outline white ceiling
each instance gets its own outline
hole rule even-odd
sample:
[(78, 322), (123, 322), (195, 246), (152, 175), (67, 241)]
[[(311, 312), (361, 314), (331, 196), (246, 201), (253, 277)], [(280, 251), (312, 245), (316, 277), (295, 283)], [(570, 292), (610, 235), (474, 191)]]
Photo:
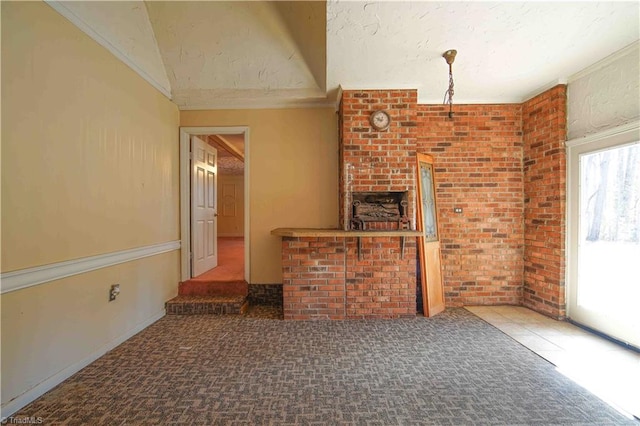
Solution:
[(459, 51), (453, 66), (455, 85), (454, 103), (498, 103), (521, 102), (640, 39), (640, 2), (600, 1), (568, 2), (543, 2), (327, 1), (268, 2), (174, 1), (139, 1), (120, 2), (47, 2), (126, 62), (183, 109), (254, 108), (334, 104), (339, 85), (346, 89), (418, 89), (419, 103), (442, 103), (448, 83), (448, 67), (441, 54), (450, 48)]

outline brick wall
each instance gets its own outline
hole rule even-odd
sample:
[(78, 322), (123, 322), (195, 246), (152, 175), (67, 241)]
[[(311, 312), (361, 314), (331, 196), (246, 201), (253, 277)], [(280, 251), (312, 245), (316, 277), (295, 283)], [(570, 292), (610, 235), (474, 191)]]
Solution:
[(283, 287), (281, 284), (248, 284), (248, 293), (247, 297), (251, 305), (264, 305), (277, 306), (281, 307), (283, 303), (283, 297), (282, 293)]
[(362, 259), (358, 259), (356, 237), (283, 237), (282, 245), (284, 318), (297, 320), (363, 318), (395, 318), (416, 315), (415, 295), (416, 291), (416, 238), (406, 238), (405, 255), (401, 258), (400, 237), (368, 237), (361, 240)]
[(282, 237), (283, 290), (283, 303), (284, 319), (344, 319), (346, 298), (345, 291), (345, 244), (343, 238), (313, 237)]
[[(349, 192), (398, 191), (408, 191), (408, 201), (409, 205), (407, 214), (413, 221), (415, 214), (415, 157), (417, 90), (368, 90), (364, 91), (344, 91), (340, 109), (340, 220), (344, 227), (348, 222), (351, 202)], [(387, 110), (392, 120), (389, 128), (382, 131), (376, 131), (370, 126), (369, 118), (372, 112), (378, 110)], [(372, 224), (372, 229), (390, 229), (397, 228), (397, 224), (390, 223), (383, 226)]]
[[(447, 117), (447, 105), (418, 105), (415, 90), (345, 91), (341, 102), (340, 139), (340, 174), (341, 223), (346, 223), (350, 209), (349, 191), (409, 191), (409, 215), (415, 228), (415, 151), (434, 155), (441, 236), (443, 276), (447, 306), (479, 304), (522, 304), (553, 317), (564, 317), (564, 263), (565, 155), (563, 146), (566, 126), (565, 86), (558, 86), (522, 104), (486, 105), (456, 105), (453, 120)], [(389, 129), (379, 132), (373, 131), (368, 121), (371, 112), (379, 109), (388, 110), (393, 121)], [(454, 207), (462, 207), (463, 213), (454, 213)]]
[(357, 238), (350, 238), (346, 239), (348, 254), (346, 261), (347, 266), (346, 273), (346, 314), (348, 318), (383, 318), (412, 317), (416, 315), (416, 238), (405, 237), (404, 255), (401, 259), (400, 237), (378, 237), (376, 238), (361, 238), (361, 260), (357, 255)]
[(566, 137), (566, 85), (559, 85), (523, 103), (524, 163), (523, 161), (525, 211), (523, 305), (551, 316), (560, 318), (565, 316), (565, 238), (566, 162), (564, 144)]
[[(508, 304), (520, 304), (522, 295), (523, 267), (523, 191), (522, 158), (523, 153), (521, 104), (506, 104), (502, 105), (457, 105), (453, 120), (448, 118), (448, 107), (443, 105), (417, 105), (417, 151), (433, 155), (434, 161), (446, 306)], [(461, 207), (464, 211), (460, 214), (454, 213), (454, 207)]]

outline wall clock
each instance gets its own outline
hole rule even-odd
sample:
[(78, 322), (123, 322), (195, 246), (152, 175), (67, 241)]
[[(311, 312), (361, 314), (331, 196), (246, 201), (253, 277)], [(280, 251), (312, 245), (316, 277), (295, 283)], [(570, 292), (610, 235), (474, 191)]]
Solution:
[(377, 130), (384, 130), (388, 128), (391, 122), (391, 118), (387, 112), (383, 110), (379, 110), (373, 112), (370, 116), (370, 122), (373, 128)]

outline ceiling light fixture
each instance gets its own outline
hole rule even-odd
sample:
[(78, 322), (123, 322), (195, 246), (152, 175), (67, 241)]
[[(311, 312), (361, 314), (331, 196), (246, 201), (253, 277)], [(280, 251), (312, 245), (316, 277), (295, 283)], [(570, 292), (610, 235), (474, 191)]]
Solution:
[(446, 61), (449, 66), (449, 86), (445, 94), (443, 104), (449, 104), (449, 111), (448, 115), (451, 120), (453, 117), (452, 107), (453, 103), (454, 87), (454, 83), (452, 71), (452, 65), (455, 59), (457, 52), (456, 50), (448, 50), (442, 54)]

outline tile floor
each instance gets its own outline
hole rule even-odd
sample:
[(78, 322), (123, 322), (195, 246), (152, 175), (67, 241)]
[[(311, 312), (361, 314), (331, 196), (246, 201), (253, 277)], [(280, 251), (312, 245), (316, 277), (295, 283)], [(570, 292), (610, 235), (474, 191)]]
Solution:
[(510, 306), (468, 306), (467, 309), (555, 365), (558, 370), (623, 413), (640, 418), (640, 353), (625, 348), (567, 322), (554, 320), (524, 307)]

